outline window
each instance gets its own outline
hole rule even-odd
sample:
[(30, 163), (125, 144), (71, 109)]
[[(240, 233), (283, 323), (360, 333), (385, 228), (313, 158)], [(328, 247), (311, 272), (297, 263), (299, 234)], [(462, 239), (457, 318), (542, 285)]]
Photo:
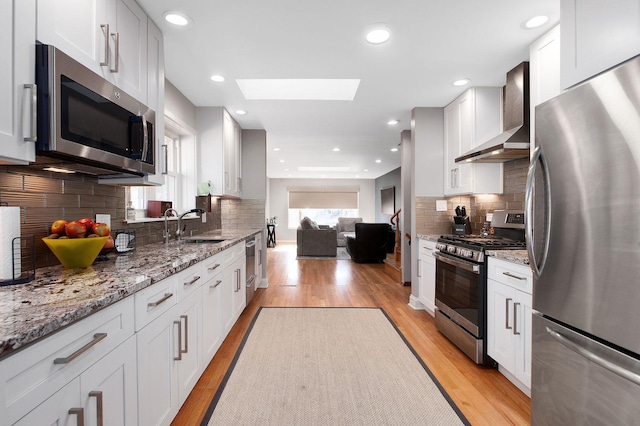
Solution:
[(195, 207), (196, 170), (195, 164), (195, 132), (186, 129), (167, 117), (165, 117), (165, 140), (162, 148), (166, 157), (166, 172), (164, 176), (164, 185), (160, 186), (141, 187), (128, 187), (127, 197), (132, 201), (132, 205), (136, 210), (136, 218), (146, 217), (147, 200), (171, 201), (174, 208), (179, 212), (185, 211)]
[(358, 206), (359, 188), (347, 187), (336, 187), (332, 188), (320, 187), (297, 187), (289, 189), (288, 229), (293, 229), (297, 228), (302, 218), (306, 216), (313, 220), (319, 224), (333, 226), (336, 224), (339, 217), (355, 217), (359, 216)]

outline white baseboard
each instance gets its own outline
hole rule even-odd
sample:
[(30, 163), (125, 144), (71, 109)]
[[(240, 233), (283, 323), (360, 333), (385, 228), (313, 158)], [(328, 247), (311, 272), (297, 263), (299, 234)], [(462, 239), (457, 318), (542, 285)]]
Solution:
[(411, 296), (410, 294), (410, 299), (408, 304), (412, 309), (417, 310), (425, 310), (425, 307), (423, 303), (416, 297), (412, 294)]

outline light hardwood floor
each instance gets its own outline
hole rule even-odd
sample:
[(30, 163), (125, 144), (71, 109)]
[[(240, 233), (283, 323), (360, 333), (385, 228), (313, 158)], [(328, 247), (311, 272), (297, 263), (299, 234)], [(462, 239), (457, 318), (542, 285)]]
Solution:
[(397, 285), (385, 272), (383, 264), (356, 264), (349, 260), (312, 260), (296, 261), (295, 245), (290, 243), (278, 243), (277, 247), (268, 249), (268, 275), (269, 289), (258, 289), (254, 298), (240, 317), (174, 420), (173, 425), (190, 425), (199, 424), (224, 376), (249, 325), (260, 306), (300, 307), (305, 306), (382, 307), (443, 386), (472, 425), (522, 425), (530, 423), (530, 399), (513, 385), (496, 370), (478, 367), (436, 330), (433, 318), (424, 311), (416, 311), (408, 306), (410, 287)]

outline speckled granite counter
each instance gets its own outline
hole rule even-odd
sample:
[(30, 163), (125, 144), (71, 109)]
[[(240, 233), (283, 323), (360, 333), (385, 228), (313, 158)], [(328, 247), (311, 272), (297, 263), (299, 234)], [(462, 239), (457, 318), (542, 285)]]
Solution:
[(486, 253), (488, 256), (492, 256), (497, 258), (515, 263), (526, 265), (529, 265), (529, 261), (528, 254), (527, 250), (487, 250)]
[(437, 241), (441, 234), (435, 235), (417, 234), (417, 237), (423, 239), (429, 240), (430, 241), (437, 242)]
[(227, 240), (218, 244), (195, 244), (171, 241), (168, 245), (156, 244), (139, 247), (129, 254), (119, 256), (113, 253), (108, 255), (108, 260), (95, 262), (92, 266), (84, 269), (70, 270), (60, 266), (37, 269), (35, 281), (24, 284), (0, 287), (0, 358), (6, 356), (32, 342), (97, 311), (215, 254), (261, 231), (261, 229), (236, 229), (213, 231), (204, 235)]

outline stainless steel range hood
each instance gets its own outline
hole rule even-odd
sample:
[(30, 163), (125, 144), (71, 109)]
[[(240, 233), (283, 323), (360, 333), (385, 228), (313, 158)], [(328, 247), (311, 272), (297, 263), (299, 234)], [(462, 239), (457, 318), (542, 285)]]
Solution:
[(529, 62), (523, 62), (507, 73), (507, 80), (505, 91), (504, 109), (505, 113), (505, 132), (485, 142), (459, 157), (454, 162), (504, 162), (522, 158), (528, 158), (530, 154), (529, 107)]

